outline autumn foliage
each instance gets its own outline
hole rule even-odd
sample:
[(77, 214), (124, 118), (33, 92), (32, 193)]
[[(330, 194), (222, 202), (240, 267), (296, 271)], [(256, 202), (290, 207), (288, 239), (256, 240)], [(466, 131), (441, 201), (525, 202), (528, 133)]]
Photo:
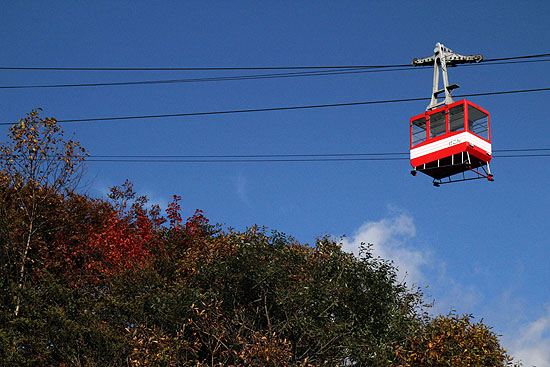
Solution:
[[(367, 245), (361, 258), (342, 251), (339, 244), (328, 238), (320, 238), (312, 245), (304, 245), (283, 234), (254, 226), (243, 231), (224, 230), (210, 223), (201, 210), (195, 210), (185, 221), (180, 196), (174, 196), (165, 211), (137, 195), (129, 181), (111, 189), (108, 199), (92, 198), (78, 193), (74, 185), (83, 152), (77, 142), (65, 140), (54, 119), (41, 120), (36, 111), (13, 128), (12, 143), (1, 147), (0, 172), (0, 366), (303, 366), (504, 366), (509, 360), (493, 332), (481, 322), (474, 323), (471, 316), (425, 317), (422, 294), (397, 282), (395, 269), (390, 262), (372, 256)], [(51, 157), (58, 169), (47, 172), (34, 162)], [(17, 169), (12, 163), (18, 159), (25, 163)], [(44, 148), (48, 153), (39, 157)]]
[(512, 360), (499, 344), (497, 336), (485, 325), (481, 321), (473, 322), (473, 315), (452, 315), (446, 316), (440, 316), (428, 321), (420, 331), (409, 336), (406, 346), (397, 348), (396, 353), (402, 361), (404, 367), (427, 366), (442, 366), (446, 365), (459, 367), (478, 366), (501, 366), (507, 363), (511, 364)]

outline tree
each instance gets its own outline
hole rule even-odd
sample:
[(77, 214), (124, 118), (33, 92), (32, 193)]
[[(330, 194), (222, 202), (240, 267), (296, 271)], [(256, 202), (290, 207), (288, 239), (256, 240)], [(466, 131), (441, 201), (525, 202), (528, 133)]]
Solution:
[(270, 236), (256, 226), (246, 232), (222, 234), (209, 240), (202, 252), (202, 257), (193, 259), (195, 272), (189, 276), (187, 286), (197, 290), (201, 296), (195, 306), (199, 308), (200, 319), (192, 318), (192, 329), (200, 338), (199, 360), (209, 357), (220, 365), (236, 364), (236, 357), (242, 350), (241, 340), (253, 343), (253, 331), (277, 341), (281, 347), (289, 343), (291, 365), (334, 366), (348, 364), (376, 366), (388, 365), (394, 357), (393, 346), (404, 341), (412, 328), (420, 323), (416, 311), (421, 305), (421, 296), (396, 283), (396, 271), (388, 262), (372, 258), (367, 248), (362, 259), (343, 252), (338, 244), (328, 239), (321, 239), (312, 247), (301, 245), (276, 231)]
[(472, 315), (464, 315), (452, 314), (448, 316), (439, 316), (428, 321), (423, 327), (416, 330), (410, 335), (405, 346), (398, 347), (396, 353), (400, 358), (404, 367), (410, 367), (451, 366), (456, 367), (483, 366), (507, 366), (512, 364), (512, 359), (500, 345), (496, 334), (492, 332), (490, 327), (484, 325), (482, 321), (474, 323)]
[(397, 282), (396, 270), (390, 262), (373, 256), (368, 245), (359, 257), (343, 251), (338, 243), (329, 238), (320, 238), (313, 245), (301, 244), (284, 234), (255, 226), (244, 231), (223, 230), (211, 224), (199, 209), (184, 222), (177, 195), (167, 208), (167, 223), (156, 206), (146, 209), (147, 198), (136, 196), (130, 181), (113, 188), (107, 200), (90, 198), (75, 192), (86, 153), (77, 142), (65, 139), (54, 119), (40, 119), (36, 110), (10, 129), (11, 142), (0, 147), (0, 365), (113, 366), (274, 366), (297, 367), (332, 366), (501, 366), (509, 361), (495, 334), (481, 322), (473, 323), (471, 316), (427, 317), (423, 311), (422, 293)]
[(14, 259), (16, 288), (14, 307), (14, 314), (18, 316), (20, 309), (20, 292), (26, 277), (26, 271), (29, 261), (29, 253), (40, 240), (34, 237), (41, 230), (45, 229), (50, 232), (54, 230), (53, 220), (54, 216), (44, 214), (51, 201), (59, 198), (58, 194), (70, 194), (78, 184), (86, 153), (77, 141), (63, 139), (63, 132), (54, 118), (40, 118), (37, 110), (33, 110), (18, 123), (10, 127), (9, 134), (10, 142), (0, 145), (0, 178), (3, 182), (2, 187), (10, 189), (19, 215), (19, 228), (14, 228), (4, 221), (4, 231), (9, 239), (6, 250), (8, 257)]
[[(46, 260), (35, 263), (35, 271), (21, 291), (22, 312), (18, 317), (7, 311), (7, 297), (0, 303), (0, 360), (7, 365), (64, 365), (163, 366), (276, 366), (299, 367), (330, 366), (440, 366), (448, 362), (457, 365), (501, 365), (504, 353), (495, 336), (482, 324), (459, 318), (422, 318), (422, 295), (396, 282), (396, 269), (387, 261), (372, 257), (368, 245), (359, 257), (343, 252), (339, 244), (327, 238), (319, 239), (314, 246), (303, 245), (280, 233), (254, 227), (243, 232), (223, 231), (210, 225), (199, 210), (183, 224), (177, 196), (169, 207), (170, 225), (161, 228), (157, 211), (144, 210), (145, 199), (135, 198), (131, 185), (126, 184), (112, 191), (113, 204), (79, 195), (60, 197), (61, 204), (56, 210), (66, 225), (53, 236), (42, 236), (41, 256)], [(130, 200), (134, 203), (122, 212)], [(17, 211), (12, 205), (7, 212)]]
[[(96, 228), (96, 232), (91, 234), (87, 242), (89, 249), (101, 253), (96, 262), (88, 265), (95, 266), (103, 273), (137, 270), (147, 264), (152, 255), (153, 247), (161, 246), (157, 234), (159, 227), (165, 220), (159, 216), (160, 209), (157, 205), (148, 210), (144, 207), (148, 201), (145, 195), (137, 198), (131, 183), (127, 180), (121, 187), (116, 186), (112, 188), (109, 196), (115, 203), (115, 210), (109, 215), (101, 228)], [(133, 201), (132, 205), (128, 208), (128, 201)]]

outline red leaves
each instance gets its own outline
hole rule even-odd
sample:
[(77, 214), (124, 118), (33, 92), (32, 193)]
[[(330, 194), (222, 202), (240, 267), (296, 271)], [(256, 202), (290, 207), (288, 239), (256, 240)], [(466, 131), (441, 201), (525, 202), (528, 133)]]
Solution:
[[(146, 198), (138, 198), (129, 211), (125, 211), (126, 203), (117, 205), (118, 211), (112, 212), (100, 228), (91, 231), (87, 245), (87, 251), (93, 256), (87, 256), (90, 261), (92, 269), (106, 275), (110, 275), (126, 271), (136, 271), (149, 263), (154, 256), (153, 251), (158, 250), (163, 251), (164, 244), (159, 226), (164, 220), (156, 211), (143, 209)], [(187, 247), (192, 242), (202, 242), (197, 240), (206, 234), (206, 227), (209, 222), (201, 210), (196, 210), (193, 216), (189, 217), (184, 226), (180, 225), (182, 221), (181, 215), (180, 196), (174, 195), (173, 200), (168, 206), (166, 211), (171, 230), (183, 236), (179, 241), (184, 241)], [(124, 200), (129, 195), (122, 195)]]
[(167, 216), (169, 220), (171, 229), (175, 229), (177, 230), (179, 226), (182, 221), (181, 214), (180, 216), (181, 207), (178, 203), (179, 200), (181, 200), (181, 196), (174, 195), (173, 197), (173, 201), (168, 205), (167, 212)]
[(192, 217), (189, 217), (186, 223), (186, 227), (185, 229), (187, 234), (191, 235), (204, 233), (205, 227), (209, 221), (203, 214), (202, 210), (197, 209)]
[[(189, 217), (185, 225), (184, 232), (188, 235), (198, 234), (204, 232), (205, 228), (209, 221), (203, 214), (202, 210), (197, 209), (193, 216)], [(181, 226), (182, 219), (181, 214), (181, 207), (178, 201), (181, 200), (181, 196), (173, 195), (173, 201), (168, 205), (167, 212), (167, 216), (170, 224), (170, 228), (178, 232), (182, 231)]]
[(160, 215), (160, 209), (156, 204), (146, 210), (147, 198), (143, 197), (136, 198), (129, 181), (120, 188), (112, 188), (110, 197), (113, 203), (76, 195), (62, 199), (56, 216), (62, 225), (53, 236), (53, 244), (41, 249), (40, 254), (44, 268), (49, 272), (61, 276), (71, 283), (96, 282), (104, 280), (108, 276), (137, 271), (155, 260), (164, 261), (164, 256), (180, 258), (184, 268), (193, 268), (199, 259), (209, 258), (222, 251), (204, 239), (210, 235), (208, 221), (201, 210), (196, 210), (194, 214), (184, 222), (181, 215), (180, 196), (175, 195), (167, 210), (168, 228), (161, 226), (167, 220)]
[(151, 256), (150, 247), (155, 239), (154, 228), (154, 224), (151, 219), (145, 216), (138, 216), (136, 220), (132, 222), (129, 219), (122, 211), (117, 213), (113, 213), (104, 226), (103, 230), (99, 233), (92, 233), (88, 243), (91, 250), (96, 250), (101, 253), (102, 261), (95, 264), (101, 272), (109, 274), (114, 272), (128, 270), (135, 270), (148, 263)]

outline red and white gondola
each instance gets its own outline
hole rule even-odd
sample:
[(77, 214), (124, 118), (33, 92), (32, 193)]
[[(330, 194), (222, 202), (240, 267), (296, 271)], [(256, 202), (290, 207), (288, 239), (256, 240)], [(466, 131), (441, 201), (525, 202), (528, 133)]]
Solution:
[[(410, 159), (413, 169), (411, 173), (415, 175), (420, 172), (432, 177), (435, 186), (445, 183), (483, 178), (494, 181), (488, 165), (492, 157), (490, 115), (486, 110), (467, 100), (453, 101), (451, 97), (451, 91), (459, 86), (455, 84), (448, 86), (446, 67), (461, 63), (482, 61), (482, 56), (463, 56), (454, 53), (449, 49), (438, 43), (435, 50), (435, 55), (421, 60), (413, 59), (413, 65), (434, 65), (434, 85), (431, 102), (424, 113), (410, 118)], [(439, 67), (442, 71), (444, 82), (444, 89), (438, 90)], [(445, 100), (441, 102), (437, 101), (438, 94), (445, 92)]]

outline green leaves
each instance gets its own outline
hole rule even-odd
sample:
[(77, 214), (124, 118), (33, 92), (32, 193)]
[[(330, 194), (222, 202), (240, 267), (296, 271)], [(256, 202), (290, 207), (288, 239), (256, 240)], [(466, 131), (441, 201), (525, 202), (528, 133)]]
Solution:
[(157, 207), (146, 208), (147, 198), (136, 196), (130, 181), (110, 190), (110, 202), (73, 193), (78, 170), (87, 153), (75, 140), (65, 140), (54, 119), (42, 119), (33, 111), (10, 129), (11, 144), (0, 145), (0, 364), (24, 366), (44, 365), (71, 366), (327, 366), (440, 366), (501, 365), (508, 360), (495, 335), (482, 322), (474, 323), (470, 315), (428, 318), (423, 313), (422, 293), (396, 282), (396, 269), (387, 261), (373, 257), (367, 245), (359, 257), (342, 251), (340, 245), (329, 238), (318, 239), (314, 245), (303, 245), (281, 233), (254, 226), (244, 231), (223, 231), (212, 225), (199, 209), (184, 222), (181, 215), (180, 197), (175, 195), (167, 210), (168, 224)]
[[(28, 270), (33, 268), (34, 261), (31, 257), (43, 243), (41, 235), (50, 235), (53, 231), (53, 222), (57, 215), (49, 210), (56, 205), (51, 205), (50, 199), (56, 198), (60, 195), (72, 193), (80, 178), (79, 172), (86, 154), (78, 142), (63, 139), (63, 133), (54, 118), (40, 119), (38, 110), (34, 110), (18, 123), (11, 126), (8, 135), (11, 141), (0, 145), (0, 184), (10, 189), (9, 195), (13, 196), (17, 202), (14, 212), (8, 214), (19, 219), (14, 223), (2, 220), (4, 234), (10, 239), (5, 252), (16, 259), (10, 261), (10, 265), (15, 268), (17, 288), (20, 292), (27, 279)], [(15, 295), (14, 315), (19, 315), (21, 302), (19, 293)]]

